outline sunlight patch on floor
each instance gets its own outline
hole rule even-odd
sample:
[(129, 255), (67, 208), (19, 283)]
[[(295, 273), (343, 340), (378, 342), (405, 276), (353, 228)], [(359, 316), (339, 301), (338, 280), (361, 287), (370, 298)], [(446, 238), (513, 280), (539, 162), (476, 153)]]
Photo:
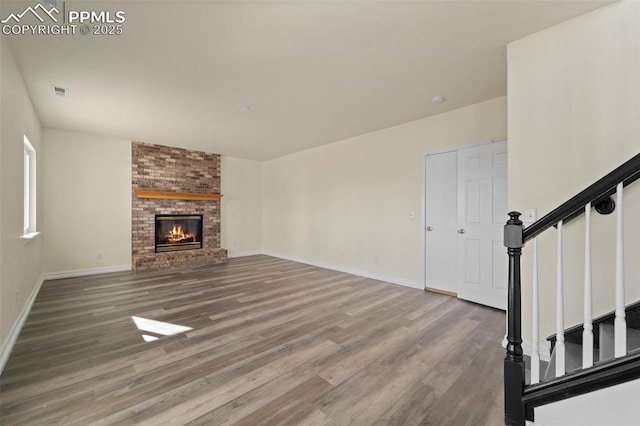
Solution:
[(166, 336), (179, 334), (193, 329), (190, 327), (164, 322), (135, 316), (131, 316), (132, 319), (138, 330), (152, 334), (143, 334), (142, 337), (146, 343), (147, 342), (157, 340), (161, 336)]

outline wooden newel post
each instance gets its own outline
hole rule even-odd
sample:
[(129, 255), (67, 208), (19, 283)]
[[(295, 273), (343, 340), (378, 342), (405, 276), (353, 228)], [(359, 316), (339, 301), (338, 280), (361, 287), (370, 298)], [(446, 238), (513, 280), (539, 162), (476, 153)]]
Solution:
[(525, 381), (525, 367), (523, 357), (521, 330), (521, 281), (520, 260), (523, 244), (523, 222), (519, 219), (520, 213), (515, 211), (508, 213), (510, 218), (504, 228), (504, 244), (507, 248), (509, 260), (508, 291), (507, 320), (507, 339), (506, 356), (504, 362), (504, 388), (505, 424), (509, 426), (525, 425), (525, 411), (522, 401), (522, 397)]

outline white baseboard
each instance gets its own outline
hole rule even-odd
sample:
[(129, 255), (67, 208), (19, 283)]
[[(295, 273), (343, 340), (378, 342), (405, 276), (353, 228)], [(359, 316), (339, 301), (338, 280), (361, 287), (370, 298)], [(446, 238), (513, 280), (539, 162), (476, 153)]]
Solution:
[(39, 291), (44, 281), (48, 280), (83, 276), (100, 274), (114, 272), (131, 271), (131, 265), (119, 265), (115, 266), (85, 269), (79, 270), (42, 273), (34, 288), (13, 325), (5, 340), (0, 348), (0, 373), (2, 372), (24, 325)]
[(256, 251), (250, 251), (242, 252), (228, 253), (228, 258), (237, 258), (242, 257), (259, 255), (264, 254), (264, 252), (260, 250)]
[(100, 274), (116, 272), (122, 272), (129, 271), (132, 269), (131, 265), (118, 265), (114, 266), (102, 267), (67, 271), (51, 272), (43, 273), (43, 280), (47, 280), (68, 278)]
[(374, 273), (353, 268), (338, 266), (326, 263), (297, 257), (286, 254), (268, 251), (263, 251), (262, 254), (314, 266), (364, 277), (395, 284), (423, 290), (423, 284), (419, 282), (416, 282), (397, 277)]
[(42, 274), (26, 302), (8, 334), (0, 349), (0, 374), (1, 374), (7, 362), (15, 344), (24, 325), (39, 291), (45, 279)]

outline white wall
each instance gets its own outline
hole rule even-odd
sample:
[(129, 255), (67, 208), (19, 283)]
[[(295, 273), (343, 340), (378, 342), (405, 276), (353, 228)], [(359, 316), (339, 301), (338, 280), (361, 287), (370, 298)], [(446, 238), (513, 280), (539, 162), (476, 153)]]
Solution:
[(564, 426), (568, 425), (597, 426), (605, 425), (610, 426), (632, 426), (640, 424), (640, 406), (637, 401), (640, 394), (640, 380), (635, 380), (550, 404), (535, 408), (535, 426)]
[(48, 273), (74, 271), (99, 268), (128, 267), (131, 262), (131, 141), (45, 128), (43, 132), (44, 159), (43, 164), (44, 186), (43, 191), (44, 271)]
[[(536, 207), (540, 217), (640, 151), (640, 2), (622, 2), (608, 6), (510, 44), (508, 48), (509, 208), (521, 211), (526, 208)], [(596, 315), (614, 310), (614, 216), (595, 216), (593, 237), (594, 309)], [(584, 221), (580, 219), (565, 226), (565, 276), (566, 326), (582, 322), (582, 300)], [(640, 299), (640, 246), (637, 242), (640, 228), (640, 181), (626, 191), (625, 213), (627, 234), (626, 253), (627, 303)], [(555, 305), (555, 231), (551, 230), (541, 240), (541, 300), (552, 313)], [(523, 267), (523, 321), (525, 341), (530, 339), (530, 254), (525, 251)], [(541, 316), (542, 337), (555, 332), (555, 315), (550, 313)]]
[(222, 156), (221, 173), (222, 192), (223, 196), (221, 204), (222, 234), (222, 247), (227, 249), (230, 257), (260, 253), (262, 249), (262, 162), (240, 159), (234, 157)]
[(40, 124), (21, 76), (17, 68), (13, 53), (4, 36), (0, 38), (0, 97), (0, 229), (0, 343), (0, 361), (4, 361), (4, 351), (10, 344), (10, 335), (38, 282), (41, 274), (42, 235), (26, 243), (20, 238), (23, 232), (23, 137), (26, 135), (36, 151), (37, 161), (37, 223), (40, 231), (42, 227), (42, 163), (45, 157), (42, 149)]
[[(423, 284), (422, 177), (423, 153), (490, 140), (506, 139), (506, 98), (502, 97), (439, 115), (352, 138), (269, 161), (264, 163), (263, 205), (264, 213), (263, 245), (267, 253), (301, 260), (421, 288)], [(411, 211), (417, 212), (415, 220), (407, 218)]]

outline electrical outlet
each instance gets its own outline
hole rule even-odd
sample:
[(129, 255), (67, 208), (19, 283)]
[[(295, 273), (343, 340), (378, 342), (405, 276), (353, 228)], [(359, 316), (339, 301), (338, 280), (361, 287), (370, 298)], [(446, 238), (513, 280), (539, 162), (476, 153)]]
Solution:
[(532, 223), (536, 221), (537, 219), (537, 209), (533, 208), (531, 209), (524, 209), (523, 220), (524, 223)]
[(16, 290), (15, 292), (15, 296), (14, 303), (19, 303), (19, 290)]
[(99, 252), (96, 254), (96, 258), (97, 260), (101, 260), (103, 256), (102, 252)]
[(411, 219), (415, 219), (416, 215), (416, 212), (414, 211), (410, 211), (408, 215), (408, 218)]

